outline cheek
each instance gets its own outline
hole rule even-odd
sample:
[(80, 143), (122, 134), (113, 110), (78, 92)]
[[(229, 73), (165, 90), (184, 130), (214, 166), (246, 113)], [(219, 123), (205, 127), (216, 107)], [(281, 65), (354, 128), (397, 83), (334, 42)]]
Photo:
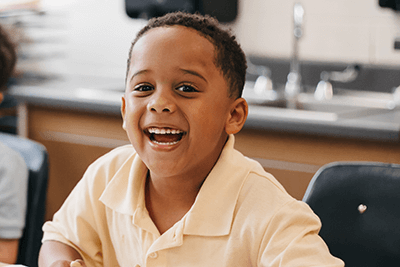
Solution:
[(198, 126), (203, 135), (211, 135), (212, 137), (216, 134), (221, 134), (225, 127), (226, 116), (227, 112), (225, 107), (225, 103), (213, 103), (209, 102), (209, 103), (196, 110), (192, 114), (196, 121), (194, 127)]
[(129, 101), (126, 106), (125, 111), (125, 113), (123, 119), (123, 127), (126, 132), (130, 135), (137, 135), (137, 131), (139, 130), (139, 121), (142, 116), (141, 117), (139, 106), (133, 101)]

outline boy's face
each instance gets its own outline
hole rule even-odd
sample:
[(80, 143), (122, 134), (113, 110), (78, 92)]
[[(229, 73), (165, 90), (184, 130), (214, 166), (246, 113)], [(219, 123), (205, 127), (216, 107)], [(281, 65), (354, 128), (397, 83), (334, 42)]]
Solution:
[(192, 29), (181, 26), (153, 28), (139, 39), (132, 51), (130, 69), (127, 78), (126, 92), (122, 100), (122, 113), (124, 121), (124, 127), (133, 146), (152, 173), (163, 176), (193, 175), (193, 173), (210, 170), (215, 163), (227, 138), (225, 127), (233, 104), (236, 101), (228, 96), (228, 86), (220, 71), (214, 64), (214, 47), (212, 43)]

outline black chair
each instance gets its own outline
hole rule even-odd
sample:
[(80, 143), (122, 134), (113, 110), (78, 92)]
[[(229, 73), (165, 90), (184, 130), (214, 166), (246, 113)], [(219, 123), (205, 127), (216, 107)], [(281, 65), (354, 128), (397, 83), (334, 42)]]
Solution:
[[(16, 116), (1, 116), (1, 113), (0, 115), (0, 132), (15, 134), (17, 133), (17, 120)], [(2, 109), (6, 109), (15, 108), (17, 105), (17, 101), (11, 96), (6, 94), (4, 95), (4, 99), (0, 104), (0, 112), (1, 110)]]
[(303, 201), (309, 204), (316, 214), (320, 217), (322, 224), (320, 235), (326, 242), (332, 254), (344, 260), (346, 267), (393, 266), (400, 266), (400, 165), (395, 164), (359, 162), (337, 162), (323, 166), (313, 177), (306, 191)]
[(42, 226), (44, 222), (45, 210), (45, 204), (47, 191), (48, 175), (48, 154), (44, 146), (32, 140), (19, 137), (15, 135), (0, 133), (0, 142), (20, 153), (24, 159), (28, 167), (29, 173), (26, 222), (22, 238), (20, 242), (17, 263), (32, 267), (38, 267), (38, 256), (41, 244), (41, 239), (43, 234), (42, 230)]

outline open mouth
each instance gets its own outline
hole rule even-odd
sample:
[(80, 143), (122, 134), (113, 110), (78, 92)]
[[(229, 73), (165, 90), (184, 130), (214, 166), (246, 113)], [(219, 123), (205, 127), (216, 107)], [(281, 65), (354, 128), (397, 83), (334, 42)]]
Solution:
[(186, 133), (186, 132), (177, 129), (165, 128), (159, 128), (151, 127), (153, 128), (148, 128), (145, 132), (149, 137), (152, 142), (161, 145), (174, 145), (178, 143)]

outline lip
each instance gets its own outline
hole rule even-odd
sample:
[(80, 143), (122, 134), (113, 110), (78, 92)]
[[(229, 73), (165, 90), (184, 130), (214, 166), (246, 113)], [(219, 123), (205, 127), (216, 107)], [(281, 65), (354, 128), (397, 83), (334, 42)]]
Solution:
[[(143, 131), (149, 142), (151, 146), (152, 147), (157, 150), (164, 151), (169, 151), (174, 149), (178, 147), (187, 134), (187, 131), (185, 131), (174, 126), (162, 126), (158, 125), (156, 126), (150, 126), (146, 127)], [(160, 142), (156, 140), (155, 135), (162, 136), (174, 135), (178, 135), (177, 140), (171, 141)]]

